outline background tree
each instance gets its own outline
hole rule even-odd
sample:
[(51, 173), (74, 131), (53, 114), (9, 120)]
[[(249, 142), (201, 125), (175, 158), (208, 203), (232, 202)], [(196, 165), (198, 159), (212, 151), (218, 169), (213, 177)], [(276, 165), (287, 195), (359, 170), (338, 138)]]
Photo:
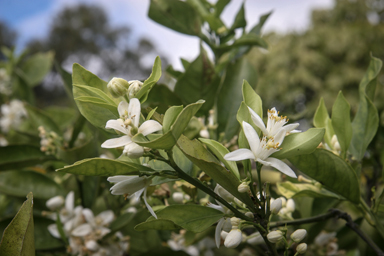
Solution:
[[(0, 22), (0, 46), (5, 46), (9, 48), (13, 46), (14, 46), (16, 38), (16, 32), (9, 28), (7, 24), (5, 22), (1, 21)], [(4, 59), (4, 55), (0, 52), (0, 60), (2, 60)]]

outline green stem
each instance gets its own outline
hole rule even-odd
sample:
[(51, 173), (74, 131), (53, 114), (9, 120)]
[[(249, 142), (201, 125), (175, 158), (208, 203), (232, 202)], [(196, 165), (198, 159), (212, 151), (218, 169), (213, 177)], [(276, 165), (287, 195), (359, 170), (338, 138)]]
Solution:
[(262, 202), (261, 207), (262, 216), (265, 216), (265, 199), (263, 194), (261, 178), (261, 172), (262, 164), (256, 163), (256, 167), (258, 176), (258, 180), (259, 194), (261, 200), (260, 201)]

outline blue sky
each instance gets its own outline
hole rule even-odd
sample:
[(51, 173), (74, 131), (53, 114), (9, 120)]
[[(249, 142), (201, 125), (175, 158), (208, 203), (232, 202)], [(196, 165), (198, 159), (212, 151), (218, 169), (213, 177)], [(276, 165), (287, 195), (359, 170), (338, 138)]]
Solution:
[[(139, 37), (147, 37), (157, 46), (158, 50), (168, 56), (172, 64), (177, 68), (181, 68), (180, 57), (191, 59), (195, 57), (199, 50), (199, 41), (195, 38), (177, 33), (167, 29), (147, 18), (147, 12), (149, 5), (149, 0), (0, 0), (0, 20), (6, 21), (10, 27), (14, 29), (18, 34), (18, 39), (17, 44), (20, 49), (27, 42), (33, 38), (37, 38), (46, 36), (48, 32), (50, 23), (58, 12), (64, 7), (78, 4), (79, 3), (98, 4), (105, 10), (113, 25), (126, 25), (132, 28), (133, 35)], [(248, 0), (245, 2), (246, 10), (246, 17), (250, 27), (258, 22), (259, 16), (273, 10), (274, 12), (266, 23), (264, 31), (277, 31), (281, 32), (298, 31), (304, 31), (309, 25), (310, 12), (314, 8), (330, 8), (333, 4), (333, 0)], [(232, 0), (230, 4), (225, 10), (222, 16), (225, 23), (230, 24), (243, 1), (239, 0)]]

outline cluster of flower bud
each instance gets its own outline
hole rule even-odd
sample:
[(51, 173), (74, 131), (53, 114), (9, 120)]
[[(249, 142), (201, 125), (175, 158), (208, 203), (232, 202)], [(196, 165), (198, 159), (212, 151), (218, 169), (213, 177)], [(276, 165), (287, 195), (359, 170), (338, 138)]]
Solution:
[[(289, 199), (287, 200), (283, 197), (281, 197), (277, 199), (271, 199), (271, 204), (270, 202), (271, 208), (271, 210), (273, 214), (277, 214), (273, 212), (276, 212), (281, 217), (285, 219), (292, 219), (292, 214), (295, 210), (295, 203), (293, 199)], [(276, 203), (274, 202), (278, 200), (280, 200), (277, 202)], [(281, 205), (280, 207), (280, 202), (279, 201), (280, 201), (281, 201)]]
[(9, 132), (11, 128), (18, 128), (21, 124), (22, 123), (24, 118), (27, 116), (27, 112), (24, 106), (23, 102), (17, 99), (13, 99), (7, 104), (5, 104), (1, 105), (0, 112), (1, 112), (0, 125), (1, 131), (5, 134)]
[(47, 132), (43, 126), (39, 126), (38, 128), (40, 140), (40, 150), (48, 155), (52, 155), (56, 154), (58, 149), (58, 145), (61, 145), (62, 141), (62, 138), (58, 136), (55, 132), (51, 131), (52, 132)]
[[(69, 242), (68, 252), (72, 255), (121, 255), (127, 252), (129, 245), (127, 237), (124, 237), (121, 232), (117, 232), (112, 236), (107, 239), (104, 238), (110, 231), (109, 226), (115, 217), (113, 211), (110, 210), (104, 211), (95, 216), (91, 210), (80, 206), (74, 206), (74, 192), (72, 191), (67, 196), (65, 200), (62, 196), (57, 196), (50, 199), (46, 202), (46, 206), (52, 211), (57, 211), (60, 217), (65, 237)], [(48, 230), (52, 236), (59, 239), (63, 239), (56, 224), (52, 224), (48, 226)], [(54, 220), (57, 220), (57, 214), (54, 212), (44, 212), (44, 215)], [(102, 237), (103, 241), (101, 242)]]
[(135, 98), (136, 94), (140, 91), (143, 84), (141, 81), (136, 80), (128, 81), (122, 78), (119, 78), (115, 77), (111, 79), (107, 85), (107, 88), (111, 95), (116, 98), (121, 97), (128, 95), (128, 99), (131, 100), (129, 99)]

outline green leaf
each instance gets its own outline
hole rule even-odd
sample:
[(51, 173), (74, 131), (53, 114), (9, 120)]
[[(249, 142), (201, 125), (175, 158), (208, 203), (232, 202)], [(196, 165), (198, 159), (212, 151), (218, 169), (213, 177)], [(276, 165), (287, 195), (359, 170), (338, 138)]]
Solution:
[(37, 216), (34, 216), (34, 229), (35, 245), (35, 249), (38, 250), (51, 250), (55, 249), (64, 248), (64, 246), (63, 242), (56, 238), (51, 235), (48, 230), (48, 225), (56, 223), (52, 220)]
[(29, 86), (35, 86), (42, 82), (44, 78), (51, 69), (53, 61), (54, 56), (54, 52), (49, 52), (45, 53), (38, 53), (33, 55), (29, 58), (23, 63), (21, 68), (23, 72), (23, 75)]
[(174, 0), (151, 0), (149, 9), (148, 13), (148, 17), (158, 23), (169, 28), (178, 32), (190, 35), (199, 35), (201, 28), (201, 22), (200, 17), (193, 7), (187, 3), (182, 1)]
[(325, 129), (321, 128), (312, 128), (304, 132), (298, 133), (294, 133), (286, 136), (281, 146), (281, 150), (272, 154), (272, 156), (281, 159), (289, 158), (300, 155), (305, 154), (309, 154), (313, 152), (318, 146), (323, 138), (325, 133)]
[(0, 147), (0, 156), (1, 154), (0, 163), (0, 170), (4, 170), (17, 169), (32, 166), (38, 164), (43, 163), (48, 160), (56, 159), (52, 156), (48, 156), (43, 152), (41, 152), (39, 147), (32, 146), (28, 145), (9, 145), (11, 146)]
[(272, 13), (272, 11), (270, 12), (265, 14), (261, 16), (260, 15), (259, 22), (257, 25), (253, 27), (249, 33), (255, 34), (260, 36), (261, 34), (261, 30), (267, 20)]
[(203, 4), (205, 3), (199, 0), (187, 0), (186, 2), (192, 6), (200, 16), (200, 17), (208, 23), (211, 30), (217, 31), (220, 27), (225, 26), (224, 24), (219, 17), (216, 16), (212, 13), (208, 11), (208, 6)]
[(153, 217), (151, 218), (146, 221), (135, 226), (135, 230), (139, 231), (150, 230), (178, 230), (183, 228), (179, 226), (174, 223), (173, 221), (165, 219), (156, 219)]
[(262, 101), (260, 97), (246, 80), (243, 81), (242, 90), (243, 100), (247, 106), (251, 108), (253, 110), (262, 118), (263, 118), (263, 112), (262, 105)]
[[(79, 85), (88, 86), (99, 89), (108, 95), (112, 98), (112, 95), (109, 94), (107, 87), (107, 82), (104, 81), (80, 65), (76, 63), (74, 63), (72, 69), (73, 69), (72, 76), (72, 81), (74, 85)], [(74, 93), (74, 97), (78, 97), (75, 95)]]
[[(258, 46), (266, 49), (268, 46), (266, 42), (259, 36), (254, 34), (247, 34), (243, 35), (234, 42), (232, 44), (228, 44), (222, 45), (216, 48), (222, 53), (223, 53), (227, 51), (232, 50), (237, 47), (246, 46)], [(245, 50), (248, 51), (249, 49)]]
[(34, 198), (39, 199), (44, 199), (46, 200), (58, 195), (63, 195), (64, 193), (63, 189), (55, 182), (53, 180), (42, 174), (34, 171), (5, 171), (0, 173), (0, 192), (8, 195), (20, 197), (24, 197), (28, 192), (33, 192)]
[[(150, 217), (145, 223), (148, 221), (158, 227), (169, 227), (173, 229), (177, 228), (180, 226), (185, 229), (194, 232), (201, 232), (208, 228), (215, 223), (224, 216), (224, 213), (212, 208), (198, 205), (187, 204), (189, 205), (174, 205), (166, 207), (156, 213), (159, 220), (168, 220), (172, 222), (167, 222), (159, 221), (157, 224), (153, 217)], [(134, 228), (138, 230), (154, 229), (149, 225), (147, 224), (140, 227), (140, 224)]]
[(231, 0), (218, 0), (215, 5), (214, 8), (214, 14), (216, 17), (220, 17), (221, 14), (224, 9), (228, 4)]
[(179, 115), (183, 109), (183, 107), (181, 106), (172, 106), (165, 112), (163, 120), (163, 132), (165, 133), (169, 131), (170, 131), (171, 127), (176, 120)]
[(260, 136), (261, 129), (255, 125), (253, 121), (249, 110), (247, 105), (243, 102), (241, 102), (241, 104), (236, 116), (239, 123), (242, 128), (242, 125), (243, 121), (246, 122), (252, 126)]
[(237, 189), (240, 184), (240, 180), (230, 171), (226, 170), (214, 156), (197, 140), (190, 140), (184, 136), (181, 136), (179, 140), (177, 145), (181, 150), (192, 162), (224, 188), (233, 195), (248, 205), (253, 205), (252, 201), (248, 195), (244, 193), (240, 193)]
[(60, 130), (58, 126), (44, 111), (34, 107), (30, 105), (25, 105), (28, 115), (28, 119), (36, 129), (36, 133), (38, 132), (38, 128), (39, 126), (43, 126), (47, 131), (48, 132), (52, 131), (59, 135), (61, 134)]
[(320, 198), (327, 198), (338, 199), (340, 200), (344, 198), (339, 196), (338, 195), (327, 190), (321, 187), (321, 188), (314, 186), (316, 185), (310, 184), (304, 184), (294, 183), (287, 181), (285, 182), (276, 184), (278, 190), (284, 197), (289, 198), (305, 197)]
[(324, 103), (324, 99), (322, 98), (321, 98), (313, 119), (314, 126), (317, 128), (326, 128), (324, 140), (329, 145), (327, 146), (332, 147), (332, 142), (331, 144), (332, 136), (335, 134), (333, 129), (331, 120), (329, 117), (327, 109)]
[(229, 64), (226, 73), (225, 78), (218, 96), (217, 101), (217, 120), (219, 125), (218, 129), (218, 133), (225, 132), (225, 139), (229, 140), (238, 133), (239, 125), (236, 121), (236, 115), (242, 101), (242, 95), (241, 88), (243, 83), (243, 79), (247, 80), (253, 88), (256, 86), (257, 78), (256, 71), (246, 58), (241, 58), (234, 63)]
[(244, 2), (236, 15), (235, 19), (232, 25), (230, 30), (233, 30), (237, 28), (244, 28), (246, 25), (247, 24), (245, 19), (245, 15)]
[(79, 175), (94, 176), (103, 176), (126, 175), (136, 175), (140, 174), (140, 171), (153, 172), (151, 168), (146, 167), (142, 165), (128, 162), (124, 162), (116, 160), (99, 158), (94, 158), (90, 159), (85, 159), (77, 162), (72, 165), (56, 170), (59, 172), (63, 172), (75, 174)]
[(206, 102), (202, 108), (201, 107), (200, 113), (205, 114), (213, 107), (215, 100), (217, 96), (217, 92), (220, 84), (220, 77), (215, 73), (214, 66), (209, 59), (207, 54), (201, 46), (201, 52), (199, 56), (190, 64), (183, 75), (180, 76), (176, 83), (174, 91), (177, 96), (182, 100), (183, 104), (189, 104), (203, 98)]
[(352, 127), (350, 117), (350, 106), (344, 97), (341, 91), (340, 91), (336, 100), (332, 108), (332, 126), (337, 137), (341, 148), (341, 154), (342, 158), (345, 158), (346, 153), (349, 147), (352, 137)]
[(379, 122), (379, 117), (378, 112), (372, 101), (374, 96), (377, 82), (377, 78), (382, 66), (382, 61), (376, 58), (371, 57), (371, 61), (369, 66), (359, 86), (359, 106), (355, 117), (352, 123), (352, 129), (353, 133), (352, 140), (350, 145), (349, 150), (358, 160), (362, 159), (368, 146), (372, 140), (376, 133), (378, 128)]
[(73, 99), (73, 95), (72, 80), (72, 74), (71, 74), (65, 70), (57, 63), (55, 63), (55, 67), (58, 72), (60, 75), (62, 79), (64, 86), (64, 88), (66, 92), (70, 99)]
[[(157, 149), (169, 149), (174, 146), (186, 127), (187, 127), (190, 120), (196, 113), (204, 102), (204, 101), (200, 100), (195, 103), (189, 105), (184, 108), (180, 113), (174, 122), (170, 127), (170, 129), (168, 132), (154, 140), (149, 141), (140, 133), (132, 137), (132, 141), (142, 146)], [(166, 129), (172, 121), (174, 115), (174, 111), (178, 112), (178, 108), (174, 108), (169, 114), (169, 121), (166, 122)]]
[(358, 178), (355, 172), (350, 165), (330, 151), (323, 149), (316, 149), (313, 153), (294, 157), (288, 159), (292, 164), (305, 174), (321, 183), (329, 190), (340, 195), (353, 202), (358, 204), (360, 200), (360, 187)]
[(144, 103), (146, 101), (148, 94), (152, 88), (158, 81), (161, 77), (162, 72), (161, 69), (161, 60), (159, 56), (157, 56), (155, 60), (154, 64), (152, 68), (152, 72), (150, 76), (145, 80), (142, 87), (139, 92), (135, 95), (140, 101), (142, 103)]
[(224, 159), (224, 156), (229, 153), (229, 150), (224, 146), (218, 142), (214, 140), (199, 138), (200, 141), (204, 143), (213, 154), (229, 169), (232, 173), (236, 175), (236, 176), (240, 181), (240, 175), (237, 166), (236, 162), (232, 161), (228, 161)]
[(33, 197), (32, 193), (29, 193), (26, 200), (12, 221), (5, 230), (0, 244), (0, 255), (25, 256), (35, 256), (34, 235), (33, 208)]

